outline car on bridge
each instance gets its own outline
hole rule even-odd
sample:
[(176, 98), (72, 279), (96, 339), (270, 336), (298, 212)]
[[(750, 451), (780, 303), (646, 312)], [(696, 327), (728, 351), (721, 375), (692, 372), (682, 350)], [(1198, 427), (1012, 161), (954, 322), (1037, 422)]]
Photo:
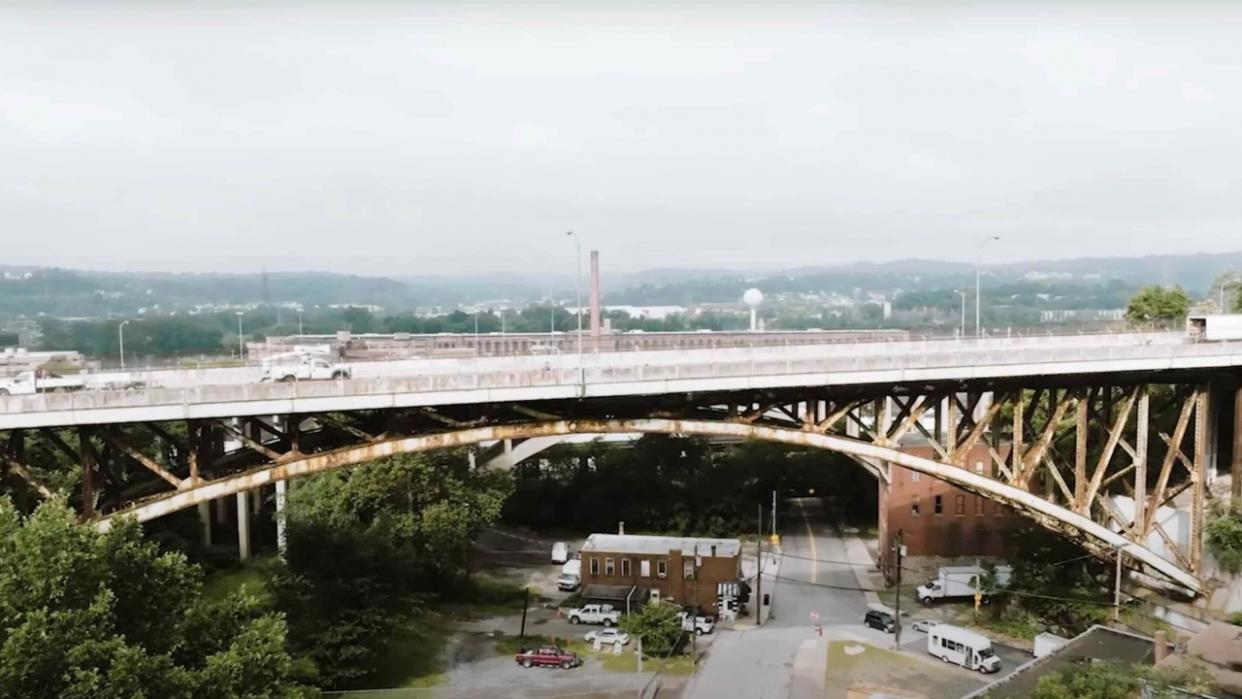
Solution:
[(571, 651), (567, 651), (557, 646), (542, 646), (538, 648), (519, 651), (515, 656), (515, 661), (520, 665), (526, 668), (537, 666), (544, 667), (559, 667), (567, 670), (581, 665), (581, 660), (577, 654)]
[(264, 366), (262, 382), (289, 382), (299, 380), (332, 380), (352, 378), (352, 369), (347, 365), (331, 363), (321, 358), (308, 358), (300, 362), (292, 363), (272, 363)]

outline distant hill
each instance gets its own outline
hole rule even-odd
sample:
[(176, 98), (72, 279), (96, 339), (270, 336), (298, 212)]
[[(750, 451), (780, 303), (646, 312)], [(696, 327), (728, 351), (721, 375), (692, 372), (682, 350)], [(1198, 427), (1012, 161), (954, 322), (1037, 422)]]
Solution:
[[(545, 299), (549, 293), (560, 300), (574, 297), (576, 280), (573, 274), (514, 274), (458, 277), (416, 276), (398, 278), (370, 277), (318, 271), (233, 274), (213, 273), (189, 274), (90, 271), (22, 266), (0, 266), (0, 317), (47, 315), (65, 317), (134, 314), (140, 309), (181, 310), (204, 304), (230, 304), (298, 302), (309, 305), (364, 304), (381, 306), (394, 313), (420, 306), (451, 306), (502, 301), (521, 304)], [(627, 274), (603, 272), (606, 301), (615, 304), (686, 304), (737, 301), (745, 289), (753, 285), (773, 294), (809, 294), (943, 290), (961, 288), (974, 284), (974, 267), (970, 263), (910, 258), (892, 261), (795, 268), (770, 272), (722, 269), (658, 268)], [(1242, 252), (1045, 260), (984, 266), (986, 285), (993, 287), (1015, 283), (1054, 284), (1059, 294), (1076, 284), (1096, 285), (1115, 279), (1128, 288), (1150, 283), (1176, 284), (1202, 295), (1221, 271), (1242, 268)], [(585, 297), (588, 285), (584, 277), (582, 290)]]

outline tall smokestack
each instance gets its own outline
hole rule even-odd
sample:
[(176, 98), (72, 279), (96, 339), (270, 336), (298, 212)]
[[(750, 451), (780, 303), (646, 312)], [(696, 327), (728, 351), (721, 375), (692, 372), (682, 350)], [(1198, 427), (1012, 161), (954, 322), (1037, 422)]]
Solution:
[(599, 255), (598, 250), (591, 250), (590, 255), (590, 273), (591, 277), (590, 298), (590, 330), (592, 338), (598, 338), (601, 333), (600, 290)]

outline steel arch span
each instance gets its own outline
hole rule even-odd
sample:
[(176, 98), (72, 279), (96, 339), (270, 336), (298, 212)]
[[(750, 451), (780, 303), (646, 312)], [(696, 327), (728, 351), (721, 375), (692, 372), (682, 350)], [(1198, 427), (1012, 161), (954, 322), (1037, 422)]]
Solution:
[(643, 418), (617, 419), (554, 420), (469, 428), (418, 436), (395, 438), (287, 459), (253, 470), (185, 487), (98, 519), (98, 526), (105, 529), (118, 517), (133, 517), (140, 521), (152, 520), (203, 503), (284, 480), (330, 471), (388, 456), (472, 445), (487, 441), (581, 434), (639, 433), (752, 439), (827, 450), (851, 456), (878, 478), (888, 480), (887, 463), (923, 473), (1013, 508), (1046, 528), (1071, 536), (1096, 555), (1112, 557), (1118, 549), (1140, 564), (1197, 594), (1203, 590), (1201, 581), (1162, 556), (1087, 517), (1020, 488), (972, 472), (964, 468), (907, 453), (896, 448), (851, 438), (790, 428), (745, 422), (693, 419)]

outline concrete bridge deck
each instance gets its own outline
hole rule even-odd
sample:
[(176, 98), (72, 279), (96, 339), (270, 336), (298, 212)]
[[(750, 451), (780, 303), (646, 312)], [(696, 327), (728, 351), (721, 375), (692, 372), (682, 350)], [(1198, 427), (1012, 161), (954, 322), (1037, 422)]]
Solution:
[(0, 397), (0, 430), (25, 428), (397, 408), (787, 388), (887, 384), (924, 384), (1040, 376), (1098, 375), (1196, 370), (1228, 370), (1242, 366), (1242, 342), (1188, 343), (1180, 333), (1157, 333), (878, 343), (641, 353), (602, 353), (576, 356), (495, 358), (358, 363), (352, 380), (260, 384), (258, 367), (135, 374), (131, 376), (155, 385), (140, 389)]

